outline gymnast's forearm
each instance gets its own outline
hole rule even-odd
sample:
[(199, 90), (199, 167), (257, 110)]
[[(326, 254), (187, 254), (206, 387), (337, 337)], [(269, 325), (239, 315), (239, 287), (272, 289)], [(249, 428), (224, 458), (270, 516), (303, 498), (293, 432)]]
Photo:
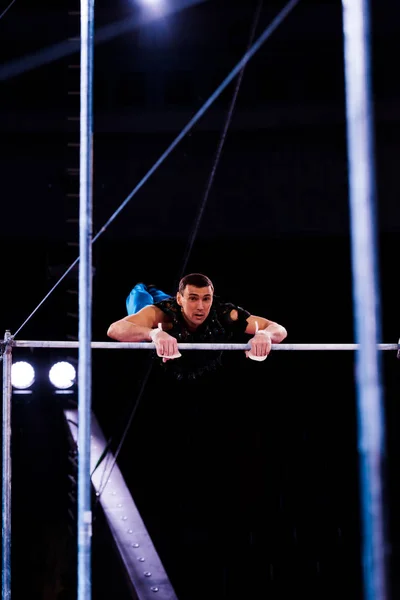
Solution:
[(260, 331), (264, 331), (269, 333), (270, 334), (272, 343), (279, 343), (283, 341), (287, 336), (287, 332), (285, 328), (277, 323), (273, 322), (270, 322), (268, 326), (260, 330)]
[(123, 319), (110, 325), (107, 334), (109, 337), (117, 341), (124, 342), (135, 342), (146, 341), (151, 342), (150, 332), (152, 331), (152, 328), (141, 325)]

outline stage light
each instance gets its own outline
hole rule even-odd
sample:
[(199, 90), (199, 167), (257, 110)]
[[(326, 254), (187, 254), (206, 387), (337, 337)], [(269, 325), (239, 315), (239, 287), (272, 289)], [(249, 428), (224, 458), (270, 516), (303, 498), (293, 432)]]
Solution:
[(164, 13), (165, 15), (165, 0), (140, 0), (140, 3), (143, 7), (144, 8), (156, 13), (156, 16), (163, 16)]
[(70, 363), (62, 361), (54, 364), (50, 370), (49, 374), (49, 378), (52, 384), (58, 389), (67, 389), (73, 386), (76, 378), (76, 372), (74, 367)]
[(164, 0), (141, 0), (141, 3), (142, 5), (154, 8), (158, 8), (164, 5)]
[(11, 371), (11, 383), (14, 388), (22, 390), (27, 389), (32, 386), (35, 380), (35, 372), (32, 366), (28, 363), (24, 361), (19, 361), (12, 364)]

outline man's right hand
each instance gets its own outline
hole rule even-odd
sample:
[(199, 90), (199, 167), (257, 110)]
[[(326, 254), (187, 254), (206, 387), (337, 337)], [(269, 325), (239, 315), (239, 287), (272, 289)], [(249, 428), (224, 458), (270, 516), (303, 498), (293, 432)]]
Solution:
[(178, 347), (177, 340), (175, 338), (164, 331), (160, 328), (150, 330), (150, 336), (155, 345), (156, 349), (157, 355), (163, 359), (163, 362), (181, 357)]

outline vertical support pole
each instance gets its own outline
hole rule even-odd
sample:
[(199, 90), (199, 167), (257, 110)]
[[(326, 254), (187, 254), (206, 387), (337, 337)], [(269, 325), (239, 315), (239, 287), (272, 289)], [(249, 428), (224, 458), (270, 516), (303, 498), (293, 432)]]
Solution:
[(360, 345), (357, 356), (358, 445), (359, 449), (362, 528), (364, 599), (369, 600), (388, 600), (385, 557), (386, 547), (384, 509), (384, 482), (385, 424), (380, 377), (380, 362), (376, 344), (380, 335), (380, 302), (376, 235), (374, 149), (372, 115), (370, 66), (370, 21), (368, 0), (342, 0), (344, 40), (349, 184), (353, 285), (354, 317), (356, 340)]
[(78, 413), (79, 420), (78, 455), (78, 581), (77, 600), (91, 600), (91, 547), (92, 525), (91, 497), (90, 460), (91, 400), (91, 336), (92, 314), (92, 179), (92, 146), (93, 124), (92, 107), (93, 85), (94, 21), (94, 0), (81, 0), (81, 28), (80, 135), (80, 212), (79, 235), (80, 249), (79, 278), (79, 312)]
[(10, 331), (6, 331), (4, 339), (6, 343), (3, 358), (3, 370), (2, 393), (3, 408), (2, 409), (2, 600), (10, 600), (11, 596), (11, 403), (12, 389), (11, 380), (12, 350), (11, 345), (7, 343), (11, 336)]

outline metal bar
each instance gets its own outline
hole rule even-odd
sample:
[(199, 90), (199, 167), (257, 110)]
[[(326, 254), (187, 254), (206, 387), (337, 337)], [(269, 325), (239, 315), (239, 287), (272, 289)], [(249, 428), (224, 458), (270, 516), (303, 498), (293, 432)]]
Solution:
[[(325, 344), (321, 343), (311, 344), (288, 344), (282, 343), (272, 345), (272, 350), (285, 351), (354, 351), (359, 349), (360, 345), (355, 343), (341, 344), (342, 343)], [(182, 350), (232, 351), (245, 350), (250, 350), (250, 344), (218, 343), (178, 343), (178, 348)], [(91, 342), (91, 349), (98, 349), (121, 350), (125, 349), (136, 350), (155, 350), (155, 344), (148, 342)], [(79, 341), (48, 341), (14, 340), (11, 346), (25, 348), (79, 348)], [(379, 343), (376, 350), (383, 351), (398, 351), (400, 347), (398, 343)]]
[[(92, 413), (91, 428), (91, 457), (92, 483), (96, 496), (102, 507), (117, 549), (125, 567), (127, 577), (130, 581), (135, 592), (136, 600), (177, 600), (176, 594), (145, 525), (118, 466), (114, 461), (114, 456), (110, 451), (106, 451), (107, 442), (96, 418)], [(65, 410), (64, 414), (73, 440), (77, 442), (76, 422), (78, 424), (78, 417), (75, 410)], [(102, 468), (96, 468), (103, 458)]]
[(77, 559), (78, 567), (77, 600), (90, 600), (92, 588), (91, 581), (91, 544), (92, 528), (90, 460), (91, 394), (91, 336), (92, 314), (92, 161), (93, 115), (93, 69), (94, 35), (94, 0), (81, 0), (81, 55), (80, 90), (81, 94), (80, 111), (80, 188), (79, 243), (80, 256), (79, 267), (79, 346), (78, 369), (79, 376), (78, 399), (79, 426), (78, 437), (78, 555)]
[(368, 0), (342, 0), (343, 16), (347, 124), (347, 134), (353, 285), (354, 323), (356, 341), (360, 343), (357, 355), (357, 388), (358, 434), (362, 528), (362, 551), (364, 594), (365, 600), (387, 600), (387, 584), (386, 561), (387, 546), (385, 537), (384, 490), (385, 421), (380, 378), (380, 363), (376, 345), (380, 335), (380, 322), (377, 249), (376, 238), (374, 148), (372, 120), (370, 65), (370, 21)]
[(3, 358), (3, 371), (2, 394), (3, 407), (2, 412), (2, 600), (10, 600), (11, 596), (11, 398), (12, 392), (11, 377), (12, 355), (12, 348), (8, 341), (10, 337), (10, 331), (5, 331), (4, 340), (6, 343)]

